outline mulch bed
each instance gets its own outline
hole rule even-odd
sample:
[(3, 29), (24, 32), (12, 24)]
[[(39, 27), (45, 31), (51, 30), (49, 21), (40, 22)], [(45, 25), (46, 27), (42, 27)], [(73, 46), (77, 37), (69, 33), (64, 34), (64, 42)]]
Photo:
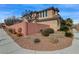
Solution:
[[(48, 37), (45, 37), (38, 33), (32, 35), (29, 35), (25, 37), (18, 37), (15, 34), (13, 34), (7, 31), (7, 30), (5, 30), (13, 39), (18, 45), (26, 49), (30, 49), (30, 50), (38, 50), (38, 51), (53, 51), (53, 50), (59, 50), (59, 49), (62, 49), (68, 47), (72, 45), (72, 40), (73, 40), (73, 38), (68, 38), (69, 37), (61, 36), (61, 37), (60, 36), (59, 37), (56, 37), (59, 40), (58, 43), (53, 43), (50, 40), (51, 37), (53, 37), (52, 35)], [(40, 39), (40, 42), (39, 43), (34, 43), (34, 40), (35, 38), (39, 38)], [(54, 37), (55, 37), (55, 36)]]

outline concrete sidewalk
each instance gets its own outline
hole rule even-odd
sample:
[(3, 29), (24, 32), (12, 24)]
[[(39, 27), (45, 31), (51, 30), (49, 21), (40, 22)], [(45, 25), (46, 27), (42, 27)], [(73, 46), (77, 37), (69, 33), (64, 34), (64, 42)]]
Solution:
[(4, 54), (15, 53), (34, 53), (36, 51), (29, 51), (31, 50), (21, 48), (20, 46), (16, 44), (10, 36), (2, 29), (0, 29), (0, 54)]
[(49, 53), (54, 54), (52, 53), (59, 54), (68, 54), (66, 53), (70, 54), (73, 53), (71, 54), (77, 53), (75, 54), (79, 53), (79, 33), (74, 33), (75, 37), (74, 35), (74, 40), (72, 46), (69, 47), (64, 49), (53, 51), (38, 51), (26, 49), (21, 48), (20, 46), (16, 44), (10, 36), (2, 29), (0, 29), (0, 54), (21, 54), (32, 53), (36, 54), (34, 53)]

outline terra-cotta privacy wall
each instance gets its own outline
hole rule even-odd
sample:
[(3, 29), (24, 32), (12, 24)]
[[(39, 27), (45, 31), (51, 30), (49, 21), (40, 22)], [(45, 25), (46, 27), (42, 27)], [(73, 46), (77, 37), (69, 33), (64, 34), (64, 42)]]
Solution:
[(16, 32), (18, 32), (18, 29), (21, 28), (22, 30), (22, 32), (23, 36), (24, 36), (36, 33), (40, 31), (42, 29), (48, 28), (49, 26), (50, 25), (41, 24), (33, 23), (21, 22), (22, 23), (18, 23), (7, 27), (10, 28), (15, 29)]

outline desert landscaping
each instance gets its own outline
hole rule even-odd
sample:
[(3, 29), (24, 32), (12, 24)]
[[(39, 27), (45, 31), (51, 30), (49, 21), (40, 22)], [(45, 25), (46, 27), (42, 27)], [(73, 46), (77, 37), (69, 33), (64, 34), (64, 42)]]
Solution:
[(36, 33), (32, 35), (29, 35), (25, 37), (19, 37), (14, 34), (11, 34), (11, 33), (7, 31), (7, 32), (13, 39), (17, 44), (23, 48), (32, 50), (36, 50), (39, 51), (37, 50), (42, 51), (50, 51), (57, 50), (61, 49), (66, 48), (72, 45), (73, 38), (66, 37), (64, 36), (64, 32), (59, 32), (52, 34), (51, 34), (47, 37), (43, 36), (39, 33)]
[[(73, 22), (71, 18), (67, 18), (65, 21), (58, 13), (60, 11), (56, 8), (49, 8), (44, 11), (46, 12), (47, 10), (48, 14), (48, 17), (47, 15), (43, 18), (40, 20), (41, 16), (38, 20), (37, 14), (38, 16), (40, 12), (32, 12), (28, 14), (27, 13), (22, 16), (20, 21), (18, 18), (17, 18), (13, 16), (12, 18), (8, 18), (3, 21), (6, 22), (2, 25), (4, 26), (2, 26), (6, 33), (10, 36), (11, 36), (12, 39), (21, 47), (25, 49), (33, 50), (42, 51), (51, 51), (63, 49), (71, 46), (72, 45), (73, 37), (74, 37), (72, 28), (73, 24)], [(52, 10), (53, 13), (56, 12), (56, 14), (50, 15)], [(27, 17), (31, 16), (30, 17), (30, 18)], [(44, 18), (47, 17), (49, 18)], [(41, 12), (43, 12), (42, 10)]]

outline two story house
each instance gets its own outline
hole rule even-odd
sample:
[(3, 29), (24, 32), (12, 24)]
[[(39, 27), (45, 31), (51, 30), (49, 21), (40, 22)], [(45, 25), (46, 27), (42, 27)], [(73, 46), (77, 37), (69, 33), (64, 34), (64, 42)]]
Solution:
[(24, 14), (21, 18), (22, 22), (14, 24), (15, 25), (7, 26), (7, 28), (10, 28), (15, 29), (15, 30), (18, 34), (19, 29), (21, 29), (21, 32), (23, 36), (29, 35), (37, 33), (42, 29), (51, 28), (55, 30), (53, 31), (58, 31), (56, 30), (60, 29), (61, 21), (60, 23), (61, 19), (61, 16), (59, 14), (59, 10), (57, 8), (51, 7), (52, 8), (48, 8), (43, 10), (32, 12), (30, 12), (26, 11), (28, 12)]
[(49, 25), (51, 29), (52, 27), (56, 32), (60, 27), (60, 19), (59, 12), (58, 8), (50, 7), (52, 8), (48, 8), (43, 10), (32, 12), (30, 12), (30, 13), (23, 16), (22, 19), (27, 22), (29, 21), (30, 22), (36, 23)]

